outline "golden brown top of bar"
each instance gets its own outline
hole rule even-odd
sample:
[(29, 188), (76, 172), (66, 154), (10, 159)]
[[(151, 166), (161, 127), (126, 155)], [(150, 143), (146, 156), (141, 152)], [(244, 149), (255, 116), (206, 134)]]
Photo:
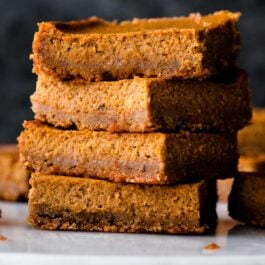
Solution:
[(235, 13), (228, 11), (220, 11), (209, 15), (203, 16), (198, 13), (190, 15), (186, 17), (158, 18), (148, 19), (134, 19), (131, 21), (125, 21), (118, 23), (117, 21), (109, 22), (104, 20), (97, 17), (93, 17), (83, 20), (78, 21), (62, 22), (56, 21), (48, 22), (44, 22), (40, 23), (40, 26), (53, 27), (65, 33), (76, 34), (83, 34), (92, 33), (101, 34), (138, 32), (175, 29), (182, 30), (192, 29), (195, 30), (206, 30), (218, 26), (223, 25), (229, 21), (238, 21), (241, 13)]
[(265, 154), (258, 154), (260, 155), (250, 156), (240, 156), (239, 163), (238, 167), (239, 171), (248, 172), (257, 172), (265, 175)]

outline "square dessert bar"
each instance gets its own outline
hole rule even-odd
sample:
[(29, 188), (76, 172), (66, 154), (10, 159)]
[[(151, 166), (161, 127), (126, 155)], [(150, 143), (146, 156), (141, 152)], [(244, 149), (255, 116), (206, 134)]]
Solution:
[(45, 174), (65, 175), (100, 178), (120, 182), (127, 182), (151, 184), (160, 184), (173, 183), (195, 179), (209, 178), (213, 177), (224, 178), (233, 176), (236, 172), (238, 159), (236, 134), (219, 134), (182, 132), (169, 134), (165, 133), (117, 133), (101, 132), (85, 130), (81, 131), (73, 130), (62, 130), (54, 128), (37, 121), (24, 122), (24, 129), (19, 138), (20, 158), (28, 169)]
[(24, 168), (22, 164), (19, 159), (18, 149), (16, 145), (0, 145), (0, 200), (5, 200), (14, 201), (27, 198), (29, 187), (29, 173)]
[(64, 81), (41, 73), (38, 78), (36, 91), (31, 98), (32, 106), (36, 119), (46, 122), (58, 127), (68, 128), (74, 125), (80, 130), (86, 129), (93, 130), (105, 130), (115, 132), (123, 132), (172, 131), (180, 130), (214, 132), (236, 131), (248, 123), (251, 117), (251, 113), (248, 84), (246, 71), (235, 69), (230, 72), (215, 78), (200, 81), (196, 80), (168, 81), (156, 78), (137, 78), (114, 81), (79, 84), (73, 81)]
[(117, 80), (131, 78), (135, 76), (148, 77), (159, 77), (165, 79), (179, 78), (183, 79), (192, 78), (204, 78), (214, 75), (235, 64), (239, 50), (240, 40), (237, 24), (240, 14), (227, 11), (221, 11), (205, 16), (198, 14), (192, 14), (188, 17), (148, 19), (136, 19), (119, 23), (115, 22), (109, 22), (93, 17), (86, 20), (66, 22), (43, 22), (38, 24), (39, 29), (34, 38), (32, 59), (34, 64), (33, 71), (38, 74), (44, 73), (65, 79), (72, 79), (83, 81)]
[(30, 181), (32, 186), (29, 197), (29, 212), (28, 221), (32, 226), (44, 229), (57, 230), (71, 230), (113, 232), (144, 232), (178, 234), (198, 234), (206, 232), (214, 228), (216, 223), (216, 214), (215, 210), (216, 200), (216, 188), (215, 181), (201, 181), (196, 183), (168, 186), (129, 184), (114, 183), (102, 180), (56, 176), (37, 174), (33, 174)]
[(256, 157), (260, 156), (265, 155), (265, 109), (260, 108), (260, 109), (256, 108), (254, 109), (253, 110), (253, 117), (250, 125), (239, 131), (238, 136), (239, 151), (241, 155), (245, 156)]
[(242, 173), (240, 176), (236, 177), (233, 184), (231, 193), (229, 197), (229, 212), (231, 217), (239, 221), (243, 222), (247, 224), (261, 227), (265, 227), (265, 173)]

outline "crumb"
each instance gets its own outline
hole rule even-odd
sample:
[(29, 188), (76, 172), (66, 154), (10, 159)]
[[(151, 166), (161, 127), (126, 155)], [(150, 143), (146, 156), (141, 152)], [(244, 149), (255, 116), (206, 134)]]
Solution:
[(210, 243), (204, 246), (203, 249), (203, 250), (208, 251), (215, 251), (221, 248), (220, 247), (220, 246), (213, 242), (211, 243)]
[(0, 236), (0, 241), (8, 240), (7, 239), (5, 236), (1, 235)]
[(200, 23), (201, 19), (202, 18), (200, 13), (192, 13), (188, 16), (193, 19), (195, 23)]

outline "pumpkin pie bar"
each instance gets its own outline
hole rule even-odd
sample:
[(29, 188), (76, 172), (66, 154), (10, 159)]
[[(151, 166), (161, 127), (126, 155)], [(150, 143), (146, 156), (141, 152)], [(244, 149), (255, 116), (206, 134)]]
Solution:
[(109, 232), (144, 232), (178, 234), (199, 234), (211, 230), (215, 227), (216, 219), (215, 204), (216, 206), (216, 189), (215, 182), (202, 181), (195, 183), (169, 186), (128, 184), (115, 183), (102, 180), (56, 176), (37, 174), (33, 174), (31, 178), (31, 183), (32, 187), (29, 197), (29, 211), (28, 222), (33, 226), (39, 228), (53, 230), (75, 230)]
[(65, 175), (100, 178), (120, 182), (127, 182), (151, 184), (163, 184), (212, 177), (225, 178), (234, 175), (237, 169), (238, 156), (236, 134), (219, 134), (182, 132), (178, 133), (115, 133), (91, 131), (63, 130), (54, 128), (37, 121), (24, 122), (24, 130), (19, 138), (20, 157), (25, 166), (30, 170), (46, 174)]
[(18, 150), (16, 145), (1, 145), (0, 148), (0, 200), (16, 201), (22, 199), (26, 199), (28, 194), (29, 186), (29, 173), (24, 169), (22, 164), (20, 163), (19, 158)]
[(80, 81), (94, 81), (127, 79), (135, 76), (148, 77), (157, 77), (165, 79), (180, 78), (180, 79), (195, 78), (201, 79), (214, 75), (235, 64), (239, 50), (240, 38), (237, 24), (240, 14), (227, 11), (221, 11), (205, 16), (198, 14), (192, 14), (187, 17), (183, 17), (148, 19), (136, 19), (119, 23), (106, 21), (95, 17), (80, 21), (62, 22), (43, 22), (38, 24), (39, 29), (34, 38), (33, 45), (33, 71), (38, 74), (43, 73), (65, 79), (74, 79)]
[(240, 154), (244, 156), (249, 156), (253, 157), (263, 155), (265, 155), (265, 109), (260, 108), (254, 108), (253, 111), (253, 117), (250, 125), (239, 131), (238, 136), (238, 141)]
[(240, 171), (253, 172), (265, 172), (265, 109), (259, 108), (254, 108), (252, 118), (250, 125), (239, 131), (238, 136), (239, 151), (240, 153), (239, 167)]
[(251, 117), (251, 113), (247, 75), (245, 71), (238, 69), (213, 79), (200, 81), (196, 80), (168, 81), (156, 78), (138, 78), (115, 81), (106, 81), (82, 84), (77, 84), (72, 81), (65, 81), (41, 73), (38, 78), (36, 91), (31, 98), (32, 106), (36, 119), (46, 122), (58, 127), (68, 128), (74, 126), (81, 130), (85, 129), (94, 130), (105, 130), (115, 132), (122, 132), (173, 131), (180, 130), (216, 132), (236, 131), (248, 123)]
[(230, 216), (235, 219), (250, 225), (265, 227), (265, 202), (264, 198), (265, 190), (265, 173), (242, 173), (241, 175), (235, 178), (231, 193), (229, 199), (229, 208)]

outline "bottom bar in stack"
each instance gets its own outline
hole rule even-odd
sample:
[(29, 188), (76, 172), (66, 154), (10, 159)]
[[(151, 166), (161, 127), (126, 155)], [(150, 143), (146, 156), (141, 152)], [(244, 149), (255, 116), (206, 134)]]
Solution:
[(149, 185), (133, 184), (115, 183), (104, 180), (99, 180), (86, 178), (46, 175), (34, 173), (30, 179), (32, 187), (29, 197), (29, 214), (28, 221), (30, 225), (44, 229), (57, 230), (74, 230), (93, 231), (116, 232), (144, 232), (178, 234), (198, 234), (213, 231), (216, 224), (216, 182), (203, 180), (195, 183), (175, 185)]

